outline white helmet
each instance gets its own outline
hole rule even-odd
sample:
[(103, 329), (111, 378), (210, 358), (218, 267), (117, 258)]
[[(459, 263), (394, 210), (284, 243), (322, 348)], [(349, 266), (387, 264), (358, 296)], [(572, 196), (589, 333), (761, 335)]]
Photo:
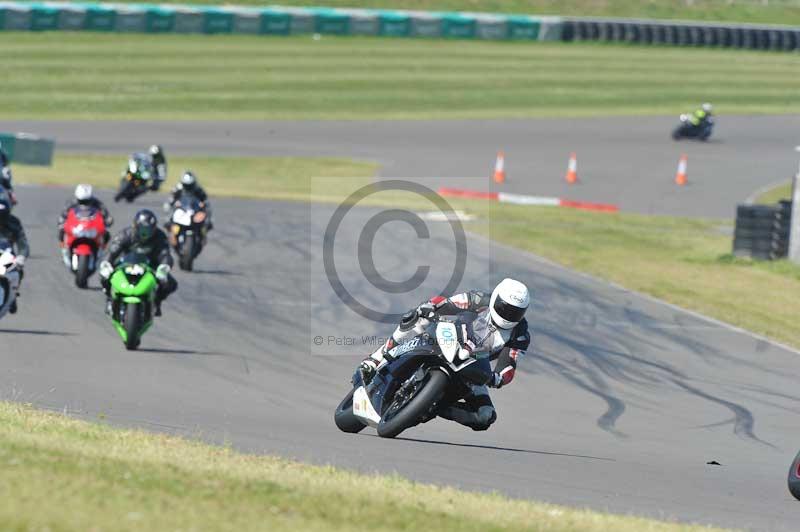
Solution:
[(506, 278), (499, 283), (492, 293), (490, 301), (490, 314), (492, 322), (498, 327), (502, 329), (512, 329), (522, 320), (530, 302), (530, 294), (528, 288), (521, 282), (508, 278)]
[(87, 184), (78, 184), (75, 190), (75, 197), (77, 201), (82, 202), (89, 200), (93, 198), (93, 189), (91, 185)]
[(192, 171), (186, 170), (181, 178), (181, 184), (185, 187), (191, 187), (195, 185), (197, 180), (195, 176)]
[(708, 113), (712, 112), (712, 106), (710, 103), (706, 102), (707, 103), (703, 103), (701, 107), (704, 112)]

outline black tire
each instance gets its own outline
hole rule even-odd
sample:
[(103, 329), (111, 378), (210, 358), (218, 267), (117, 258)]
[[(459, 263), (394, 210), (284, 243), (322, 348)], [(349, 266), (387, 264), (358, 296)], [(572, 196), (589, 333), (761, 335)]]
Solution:
[(90, 271), (89, 264), (90, 257), (87, 255), (79, 255), (78, 258), (77, 268), (75, 272), (75, 283), (77, 287), (83, 289), (87, 288), (88, 283), (88, 279), (91, 273)]
[(390, 419), (386, 421), (382, 419), (377, 428), (378, 436), (386, 438), (394, 438), (405, 430), (418, 424), (422, 416), (428, 412), (436, 402), (442, 398), (449, 382), (449, 378), (442, 370), (434, 368), (428, 374), (428, 378), (408, 403), (396, 414)]
[(798, 452), (792, 463), (788, 473), (788, 488), (790, 492), (796, 499), (800, 500), (800, 452)]
[(671, 136), (673, 140), (677, 141), (681, 140), (682, 136), (681, 131), (681, 127), (677, 127), (679, 128), (674, 129)]
[(193, 254), (194, 234), (189, 238), (185, 238), (183, 243), (179, 252), (179, 265), (182, 270), (187, 271), (192, 271), (194, 258)]
[(126, 349), (131, 350), (137, 349), (140, 343), (139, 332), (141, 328), (141, 322), (140, 303), (128, 303), (126, 309), (124, 320), (124, 327), (127, 333), (127, 340), (125, 344)]
[(334, 420), (337, 427), (342, 431), (348, 433), (357, 433), (364, 429), (367, 426), (355, 416), (352, 411), (352, 400), (355, 389), (351, 389), (350, 391), (340, 403), (337, 407), (334, 416)]

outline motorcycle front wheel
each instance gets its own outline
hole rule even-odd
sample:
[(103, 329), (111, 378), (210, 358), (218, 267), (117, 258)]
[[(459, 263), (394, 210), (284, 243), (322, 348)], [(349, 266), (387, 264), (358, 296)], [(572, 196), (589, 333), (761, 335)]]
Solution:
[(341, 431), (349, 433), (357, 433), (367, 426), (357, 418), (353, 413), (353, 397), (355, 389), (351, 389), (350, 391), (340, 403), (337, 408), (334, 414), (334, 420), (336, 425)]
[(88, 279), (91, 273), (89, 266), (90, 257), (87, 255), (79, 255), (77, 262), (77, 268), (75, 272), (75, 283), (78, 288), (87, 288), (88, 283)]
[(435, 368), (429, 371), (423, 381), (417, 384), (410, 397), (406, 397), (400, 394), (395, 395), (377, 427), (379, 437), (394, 438), (408, 428), (415, 426), (425, 414), (427, 414), (444, 395), (450, 378), (441, 369)]
[(124, 323), (127, 338), (125, 342), (126, 349), (131, 350), (137, 349), (140, 343), (140, 330), (142, 326), (140, 307), (140, 303), (128, 303), (125, 310)]

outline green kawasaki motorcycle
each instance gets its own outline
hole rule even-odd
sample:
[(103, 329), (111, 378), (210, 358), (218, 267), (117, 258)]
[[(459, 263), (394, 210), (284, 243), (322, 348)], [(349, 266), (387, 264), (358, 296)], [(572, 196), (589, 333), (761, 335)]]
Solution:
[(153, 323), (153, 315), (158, 282), (154, 272), (143, 257), (136, 255), (129, 255), (122, 259), (116, 266), (110, 276), (111, 310), (111, 316), (112, 322), (128, 350), (134, 350), (139, 346), (141, 338)]

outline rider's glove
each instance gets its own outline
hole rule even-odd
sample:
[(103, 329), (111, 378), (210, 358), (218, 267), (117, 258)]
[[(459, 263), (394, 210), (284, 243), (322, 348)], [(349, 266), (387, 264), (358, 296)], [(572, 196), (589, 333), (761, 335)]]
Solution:
[(163, 207), (164, 212), (169, 212), (171, 208), (171, 203), (169, 202), (165, 202), (162, 207)]
[(104, 260), (100, 263), (99, 268), (99, 274), (103, 279), (108, 279), (113, 271), (113, 267), (110, 262)]
[(20, 269), (24, 268), (25, 262), (25, 256), (20, 255), (16, 257), (14, 261), (18, 268)]
[(171, 269), (168, 264), (162, 264), (158, 266), (155, 274), (157, 279), (161, 282), (165, 282), (168, 278)]
[(422, 304), (417, 307), (417, 312), (418, 316), (429, 319), (435, 315), (435, 308), (433, 304), (428, 302)]
[(365, 385), (369, 384), (374, 376), (377, 369), (377, 365), (376, 361), (371, 358), (367, 358), (361, 362), (358, 368), (360, 372)]

